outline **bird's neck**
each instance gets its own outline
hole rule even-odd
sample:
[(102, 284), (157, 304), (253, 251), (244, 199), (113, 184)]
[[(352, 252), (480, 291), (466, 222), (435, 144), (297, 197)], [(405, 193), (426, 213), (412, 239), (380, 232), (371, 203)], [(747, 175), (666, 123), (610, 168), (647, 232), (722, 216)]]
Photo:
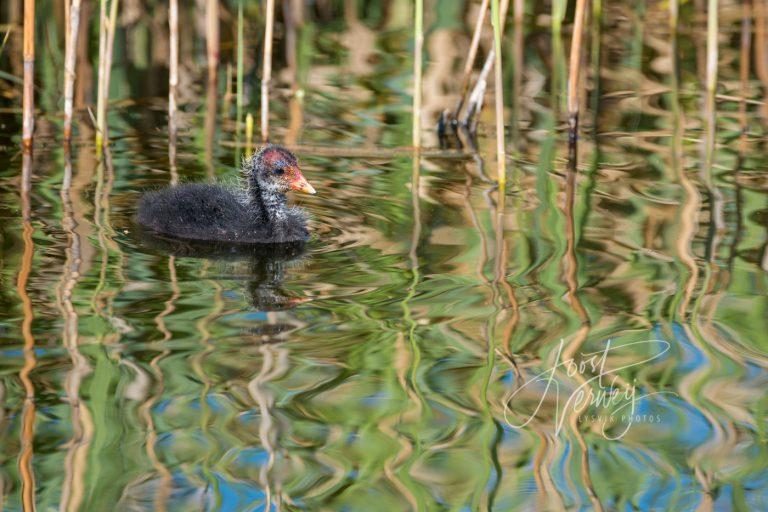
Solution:
[(257, 183), (251, 183), (251, 201), (259, 206), (262, 217), (270, 222), (278, 221), (285, 214), (287, 200), (286, 196), (282, 193), (272, 188), (262, 186)]

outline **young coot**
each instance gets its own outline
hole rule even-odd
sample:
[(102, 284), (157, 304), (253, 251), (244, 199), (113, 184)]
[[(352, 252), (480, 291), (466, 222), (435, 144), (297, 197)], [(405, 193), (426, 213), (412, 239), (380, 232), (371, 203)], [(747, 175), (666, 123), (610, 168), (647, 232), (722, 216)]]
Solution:
[(286, 192), (294, 190), (315, 195), (315, 189), (309, 184), (300, 171), (296, 157), (286, 148), (276, 145), (267, 145), (243, 163), (246, 185), (244, 190), (232, 189), (220, 185), (195, 183), (177, 185), (146, 193), (140, 200), (136, 219), (140, 225), (158, 234), (184, 239), (225, 243), (281, 243), (307, 240), (309, 235), (306, 226), (306, 214), (299, 208), (286, 206)]

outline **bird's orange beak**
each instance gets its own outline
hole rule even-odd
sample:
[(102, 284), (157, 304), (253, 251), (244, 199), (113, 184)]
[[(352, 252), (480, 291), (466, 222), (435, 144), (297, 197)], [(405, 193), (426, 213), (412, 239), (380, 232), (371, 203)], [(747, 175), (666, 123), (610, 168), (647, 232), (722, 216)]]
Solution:
[(296, 177), (290, 184), (290, 189), (301, 192), (314, 195), (316, 191), (312, 185), (308, 182), (300, 172), (298, 172)]

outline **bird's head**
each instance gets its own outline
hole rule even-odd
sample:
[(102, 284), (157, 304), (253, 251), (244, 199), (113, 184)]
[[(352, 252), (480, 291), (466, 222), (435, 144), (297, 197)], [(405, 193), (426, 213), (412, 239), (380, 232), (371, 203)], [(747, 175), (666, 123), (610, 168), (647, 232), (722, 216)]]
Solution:
[(250, 181), (255, 181), (260, 189), (274, 191), (283, 194), (291, 190), (315, 195), (316, 191), (303, 175), (299, 167), (298, 162), (294, 154), (282, 146), (270, 144), (264, 147), (246, 162), (245, 167)]

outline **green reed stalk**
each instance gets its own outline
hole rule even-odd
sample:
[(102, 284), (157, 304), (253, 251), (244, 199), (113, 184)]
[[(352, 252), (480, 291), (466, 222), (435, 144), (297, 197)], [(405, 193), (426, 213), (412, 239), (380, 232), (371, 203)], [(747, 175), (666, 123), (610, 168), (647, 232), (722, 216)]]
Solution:
[(552, 107), (556, 112), (560, 112), (563, 107), (563, 102), (565, 97), (563, 85), (563, 78), (565, 75), (565, 68), (562, 41), (562, 25), (565, 15), (567, 0), (552, 0), (551, 13), (552, 60), (551, 81)]
[(421, 139), (420, 135), (421, 119), (422, 97), (422, 66), (423, 44), (423, 0), (416, 0), (415, 10), (414, 37), (414, 86), (413, 109), (412, 143), (414, 148), (421, 149)]
[(569, 60), (569, 69), (567, 99), (568, 122), (569, 128), (569, 141), (575, 142), (578, 130), (579, 104), (579, 91), (581, 60), (581, 51), (583, 36), (583, 30), (586, 8), (586, 0), (577, 0), (574, 18), (574, 23)]
[(72, 0), (70, 6), (69, 0), (65, 0), (70, 7), (68, 14), (68, 26), (66, 27), (65, 44), (64, 83), (64, 119), (63, 136), (66, 141), (71, 140), (71, 131), (73, 111), (73, 105), (74, 83), (76, 76), (76, 47), (79, 28), (79, 24), (81, 0)]
[(23, 96), (22, 100), (23, 108), (23, 134), (22, 141), (25, 149), (30, 149), (32, 145), (32, 140), (34, 129), (34, 72), (35, 50), (34, 40), (35, 0), (24, 0), (23, 48)]
[(250, 155), (252, 152), (253, 136), (254, 120), (252, 114), (248, 113), (245, 120), (245, 127), (246, 149), (246, 155)]
[(273, 33), (275, 4), (274, 0), (267, 0), (267, 13), (265, 32), (263, 67), (263, 73), (261, 87), (261, 134), (263, 142), (267, 142), (269, 135), (269, 95), (272, 67), (272, 51)]
[(499, 187), (503, 190), (506, 178), (505, 163), (504, 101), (503, 103), (501, 44), (501, 34), (502, 30), (499, 4), (499, 0), (491, 0), (491, 12), (494, 37), (494, 43), (495, 59), (494, 63), (495, 73), (495, 105), (496, 129), (498, 176)]
[(243, 0), (239, 0), (238, 5), (237, 38), (237, 75), (236, 79), (237, 83), (236, 110), (236, 133), (239, 137), (242, 122), (243, 108), (243, 94), (244, 72), (244, 47), (243, 49), (244, 39), (243, 12)]

